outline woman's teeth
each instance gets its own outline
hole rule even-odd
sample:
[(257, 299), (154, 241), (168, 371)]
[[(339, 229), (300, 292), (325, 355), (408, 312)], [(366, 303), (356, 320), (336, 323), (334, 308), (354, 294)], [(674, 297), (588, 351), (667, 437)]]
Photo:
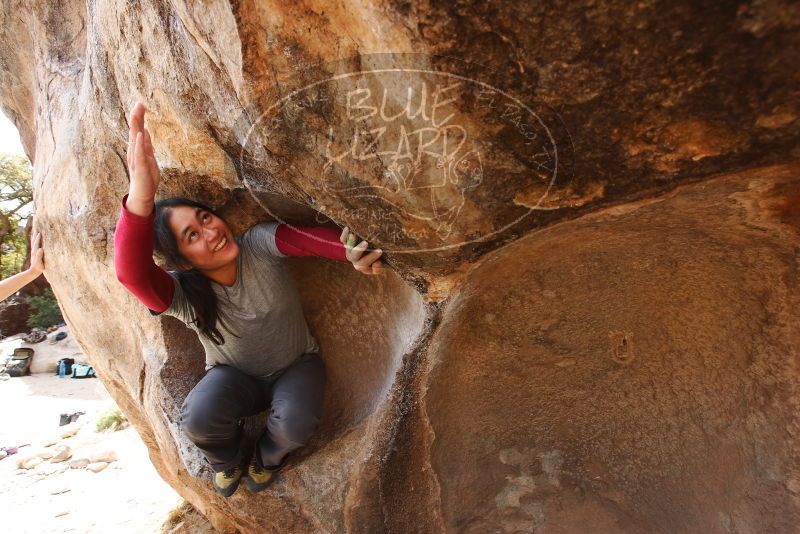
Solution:
[(227, 238), (225, 237), (224, 236), (218, 245), (212, 250), (215, 252), (219, 251), (219, 250), (225, 246), (227, 242)]

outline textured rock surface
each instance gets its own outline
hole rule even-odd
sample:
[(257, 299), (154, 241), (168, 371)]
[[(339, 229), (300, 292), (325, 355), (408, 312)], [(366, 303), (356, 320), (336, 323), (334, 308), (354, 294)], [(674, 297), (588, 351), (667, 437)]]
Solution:
[[(452, 3), (176, 2), (3, 3), (0, 13), (0, 102), (18, 126), (34, 166), (36, 210), (48, 249), (47, 275), (71, 328), (111, 392), (145, 440), (158, 471), (219, 528), (250, 532), (422, 531), (513, 532), (792, 532), (800, 522), (797, 403), (799, 188), (799, 90), (800, 14), (794, 4), (777, 0), (718, 3)], [(176, 428), (177, 408), (202, 371), (200, 344), (174, 319), (154, 319), (115, 281), (112, 239), (120, 198), (126, 190), (126, 112), (137, 99), (145, 101), (163, 175), (162, 192), (195, 197), (217, 206), (239, 231), (261, 220), (347, 225), (385, 251), (391, 271), (382, 279), (366, 278), (346, 265), (314, 259), (288, 259), (331, 375), (323, 427), (269, 491), (254, 497), (242, 489), (227, 501), (213, 494), (201, 460)], [(452, 119), (454, 142), (472, 142), (455, 158), (436, 158), (440, 137), (418, 168), (344, 151), (352, 146), (403, 146), (405, 132), (436, 128), (431, 92), (426, 115), (376, 123), (368, 100), (348, 108), (347, 91), (388, 92), (391, 110), (402, 110), (407, 88), (435, 90), (443, 73), (460, 82), (440, 111)], [(343, 156), (327, 166), (330, 147)]]
[(471, 273), (430, 344), (435, 357), (417, 423), (410, 425), (427, 445), (441, 491), (443, 523), (462, 526), (466, 532), (486, 532), (498, 524), (518, 524), (521, 531), (582, 531), (581, 525), (594, 524), (602, 532), (732, 532), (753, 528), (766, 532), (793, 532), (800, 523), (796, 487), (800, 457), (797, 366), (798, 300), (797, 226), (785, 225), (788, 199), (796, 221), (800, 198), (800, 165), (710, 180), (699, 186), (683, 187), (665, 196), (597, 212), (570, 223), (556, 225), (487, 255)]

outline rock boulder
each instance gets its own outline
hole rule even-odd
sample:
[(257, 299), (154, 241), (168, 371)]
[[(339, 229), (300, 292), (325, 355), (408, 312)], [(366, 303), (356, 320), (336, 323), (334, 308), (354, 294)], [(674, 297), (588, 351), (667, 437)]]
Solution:
[[(776, 0), (718, 3), (381, 2), (25, 2), (10, 0), (0, 6), (0, 104), (17, 125), (34, 166), (35, 208), (47, 249), (47, 275), (71, 330), (111, 393), (141, 435), (160, 474), (222, 532), (480, 532), (603, 533), (792, 532), (800, 522), (800, 421), (798, 248), (800, 244), (799, 12), (793, 4)], [(172, 318), (153, 318), (114, 278), (113, 233), (128, 179), (125, 165), (127, 110), (144, 100), (163, 176), (161, 194), (190, 196), (217, 207), (237, 232), (265, 219), (300, 225), (346, 225), (384, 251), (388, 272), (382, 277), (361, 276), (350, 265), (313, 258), (287, 258), (331, 378), (321, 429), (267, 491), (254, 496), (242, 488), (228, 501), (213, 493), (205, 462), (177, 427), (179, 405), (204, 371), (201, 345), (190, 331)]]
[(22, 297), (11, 297), (0, 304), (0, 334), (4, 337), (6, 337), (21, 333), (28, 332), (31, 328), (27, 325), (27, 321), (30, 311), (30, 307), (26, 300)]

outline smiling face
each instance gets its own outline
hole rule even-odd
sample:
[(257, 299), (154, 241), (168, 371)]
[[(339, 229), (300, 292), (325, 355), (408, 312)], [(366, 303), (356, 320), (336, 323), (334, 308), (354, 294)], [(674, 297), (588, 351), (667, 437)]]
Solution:
[(180, 253), (188, 264), (181, 267), (186, 268), (193, 267), (201, 271), (214, 271), (227, 266), (235, 261), (240, 251), (239, 247), (225, 221), (210, 212), (203, 209), (189, 206), (177, 206), (170, 209), (169, 224), (176, 241)]

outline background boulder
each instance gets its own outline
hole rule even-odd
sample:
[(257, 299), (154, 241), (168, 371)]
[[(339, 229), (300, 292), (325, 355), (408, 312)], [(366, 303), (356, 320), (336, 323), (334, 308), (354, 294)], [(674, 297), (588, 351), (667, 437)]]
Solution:
[(29, 332), (30, 328), (27, 324), (27, 320), (31, 310), (29, 305), (25, 298), (20, 296), (13, 296), (0, 303), (0, 333), (4, 337), (6, 337), (25, 332)]

